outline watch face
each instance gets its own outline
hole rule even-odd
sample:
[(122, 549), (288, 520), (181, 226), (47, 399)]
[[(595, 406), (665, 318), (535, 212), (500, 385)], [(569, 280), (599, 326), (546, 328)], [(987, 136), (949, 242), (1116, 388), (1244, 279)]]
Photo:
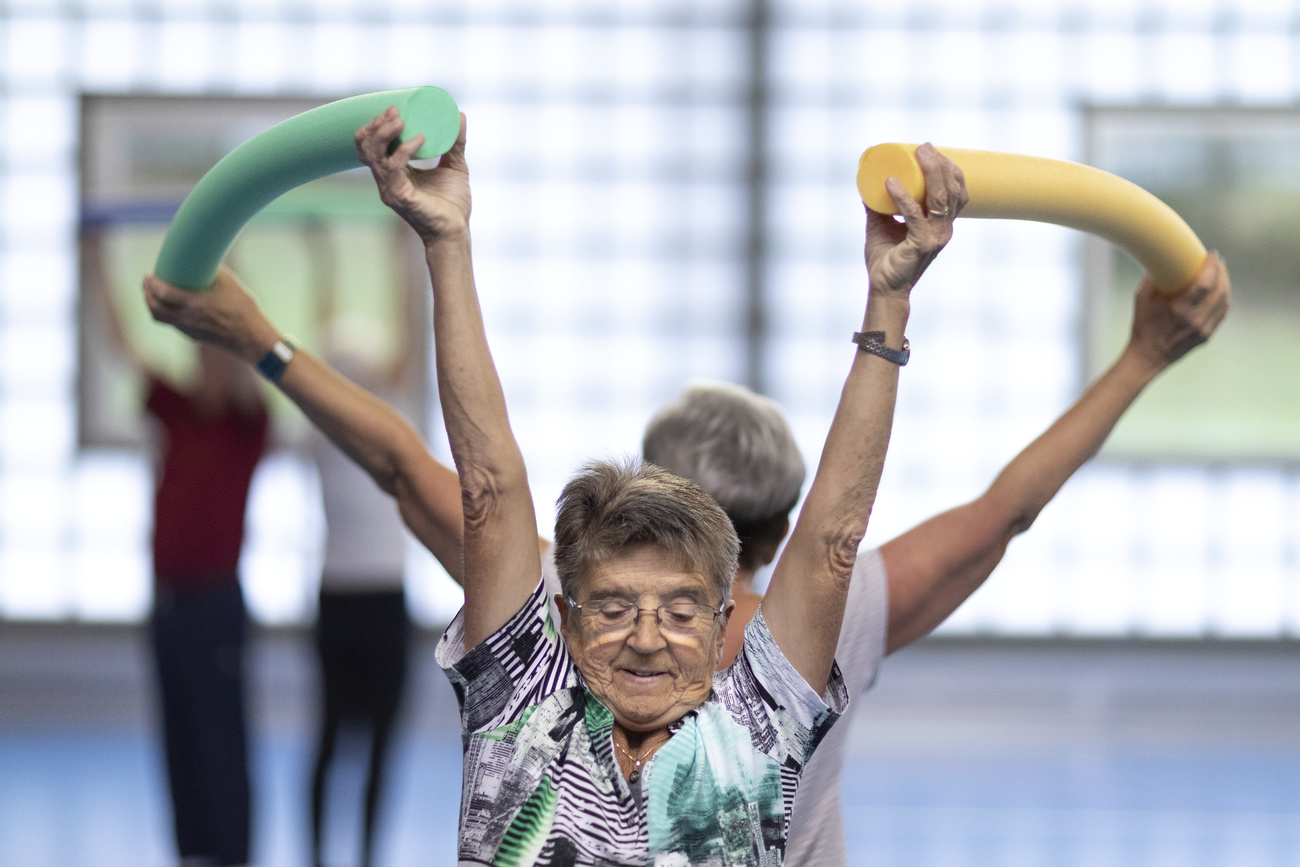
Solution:
[[(263, 355), (257, 364), (258, 371), (269, 380), (277, 382), (287, 366), (287, 359), (280, 354), (281, 344), (277, 343), (273, 348)], [(292, 358), (291, 351), (287, 357)]]

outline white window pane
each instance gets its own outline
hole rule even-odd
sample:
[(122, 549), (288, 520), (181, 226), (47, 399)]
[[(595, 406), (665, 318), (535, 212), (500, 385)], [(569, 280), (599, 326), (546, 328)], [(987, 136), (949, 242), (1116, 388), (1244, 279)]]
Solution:
[(1212, 598), (1208, 588), (1209, 580), (1204, 561), (1190, 556), (1181, 562), (1140, 565), (1139, 589), (1141, 594), (1137, 599), (1134, 619), (1136, 633), (1156, 637), (1199, 635), (1206, 631), (1206, 612)]
[[(38, 400), (69, 392), (75, 373), (75, 346), (66, 322), (40, 323), (33, 322), (20, 327), (0, 328), (0, 384), (5, 388), (9, 400)], [(30, 424), (25, 424), (17, 417), (6, 422), (7, 432), (23, 441), (40, 431), (41, 424), (50, 421), (52, 408), (46, 407), (41, 414), (30, 419)]]
[(69, 511), (67, 507), (70, 495), (68, 481), (61, 473), (36, 470), (17, 471), (11, 470), (3, 478), (4, 483), (0, 488), (0, 526), (4, 527), (4, 544), (24, 544), (52, 547), (62, 545), (68, 538)]
[(326, 92), (349, 92), (360, 70), (359, 41), (361, 35), (358, 28), (340, 23), (321, 23), (312, 29), (310, 58), (313, 89)]
[(820, 86), (832, 79), (833, 34), (826, 30), (818, 28), (777, 31), (770, 40), (770, 69), (774, 79), (780, 82), (783, 88), (793, 88), (793, 93), (798, 93), (800, 88), (810, 88)]
[(1173, 101), (1206, 101), (1214, 96), (1217, 89), (1214, 74), (1217, 67), (1214, 41), (1209, 34), (1173, 32), (1165, 34), (1159, 39), (1156, 55), (1162, 96)]
[(1157, 0), (1150, 5), (1159, 9), (1165, 22), (1173, 26), (1194, 27), (1199, 29), (1213, 26), (1215, 18), (1223, 5), (1215, 0)]
[(83, 454), (77, 464), (73, 513), (80, 546), (110, 548), (116, 546), (143, 552), (149, 547), (152, 528), (153, 471), (146, 456), (141, 452), (119, 451), (92, 451)]
[(465, 78), (478, 89), (491, 94), (510, 84), (517, 83), (519, 79), (538, 74), (541, 42), (532, 30), (525, 28), (501, 28), (485, 26), (471, 26), (464, 29)]
[[(82, 7), (87, 13), (97, 15), (128, 12), (134, 4), (133, 0), (83, 0)], [(41, 3), (47, 0), (40, 0)]]
[(1231, 41), (1228, 55), (1231, 59), (1226, 66), (1239, 99), (1249, 102), (1273, 104), (1288, 101), (1292, 92), (1292, 82), (1278, 72), (1291, 67), (1293, 38), (1289, 33), (1279, 32), (1257, 32), (1241, 34)]
[(0, 548), (0, 614), (9, 619), (63, 619), (73, 612), (68, 585), (68, 571), (65, 552), (58, 547), (17, 541), (9, 536)]
[(109, 91), (126, 89), (140, 76), (142, 67), (147, 59), (144, 50), (145, 34), (143, 30), (150, 25), (127, 19), (104, 18), (88, 20), (82, 31), (80, 64), (85, 88), (91, 91)]
[(1095, 100), (1128, 100), (1139, 88), (1139, 44), (1136, 36), (1133, 32), (1101, 30), (1081, 35), (1083, 64), (1078, 73), (1085, 91)]
[(241, 577), (250, 612), (260, 623), (300, 622), (310, 609), (318, 584), (324, 523), (316, 476), (302, 459), (283, 454), (274, 454), (263, 459), (255, 472), (250, 488), (244, 545), (240, 563)]
[[(64, 466), (75, 448), (75, 420), (70, 387), (48, 395), (28, 397), (8, 396), (0, 406), (0, 462), (33, 470), (44, 468), (55, 471)], [(48, 502), (44, 496), (39, 496), (40, 503)]]
[(1026, 29), (1006, 35), (1006, 39), (996, 40), (990, 39), (990, 62), (996, 70), (997, 87), (1019, 92), (1018, 97), (1025, 99), (1055, 99), (1063, 92), (1065, 80), (1062, 73), (1067, 73), (1064, 40), (1058, 31), (1047, 29)]
[(255, 20), (241, 23), (235, 31), (234, 56), (231, 65), (237, 86), (243, 89), (266, 90), (273, 89), (286, 78), (286, 66), (291, 63), (294, 56), (289, 28), (280, 22)]
[(146, 44), (155, 46), (157, 75), (160, 84), (168, 90), (175, 91), (202, 90), (212, 72), (215, 49), (213, 43), (213, 29), (197, 21), (182, 20), (165, 20), (156, 26), (155, 35), (146, 32), (142, 35)]
[(76, 178), (70, 167), (48, 171), (30, 171), (10, 174), (0, 190), (3, 194), (3, 215), (9, 235), (8, 240), (11, 245), (21, 248), (31, 245), (38, 248), (48, 246), (52, 239), (70, 230), (77, 216)]
[(741, 30), (704, 26), (692, 30), (684, 37), (690, 40), (690, 62), (691, 82), (693, 87), (722, 94), (735, 93), (743, 86), (747, 57), (747, 35)]
[(0, 257), (0, 325), (19, 326), (28, 322), (44, 322), (61, 321), (65, 325), (70, 322), (76, 284), (75, 273), (76, 263), (72, 256), (70, 247), (45, 244), (35, 248), (12, 249)]
[(10, 18), (0, 35), (5, 46), (3, 67), (7, 87), (46, 86), (57, 83), (68, 60), (68, 39), (69, 29), (59, 17), (44, 10), (47, 14)]
[(1257, 27), (1270, 27), (1274, 29), (1285, 27), (1289, 22), (1294, 11), (1293, 0), (1234, 0), (1233, 6), (1240, 20), (1245, 24)]
[(61, 169), (76, 152), (76, 101), (67, 97), (13, 95), (3, 102), (6, 116), (0, 127), (6, 134), (3, 145), (12, 164), (32, 167), (53, 164)]
[(116, 546), (91, 547), (78, 548), (71, 562), (71, 611), (78, 620), (89, 621), (139, 622), (147, 618), (152, 602), (152, 570), (148, 552)]

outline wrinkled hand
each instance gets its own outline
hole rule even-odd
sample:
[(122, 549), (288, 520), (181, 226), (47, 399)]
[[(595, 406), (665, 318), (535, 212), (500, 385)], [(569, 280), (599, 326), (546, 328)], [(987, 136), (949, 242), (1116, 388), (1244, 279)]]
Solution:
[(465, 158), (466, 122), (464, 114), (460, 115), (460, 132), (454, 144), (433, 169), (419, 169), (409, 165), (410, 159), (424, 143), (424, 135), (418, 135), (399, 145), (395, 140), (404, 128), (404, 122), (394, 105), (357, 131), (355, 138), (358, 158), (371, 169), (382, 201), (402, 217), (417, 233), (426, 244), (465, 231), (470, 216), (471, 202), (467, 163)]
[(926, 187), (924, 210), (895, 177), (886, 180), (886, 187), (904, 219), (900, 224), (892, 216), (868, 209), (865, 255), (873, 293), (905, 296), (952, 236), (953, 221), (969, 200), (962, 172), (952, 161), (941, 155), (930, 143), (917, 147), (916, 155), (925, 177)]
[(1207, 341), (1229, 311), (1231, 297), (1230, 279), (1222, 257), (1213, 252), (1188, 289), (1171, 298), (1159, 293), (1149, 276), (1144, 278), (1136, 294), (1134, 318), (1129, 346), (1146, 362), (1158, 370), (1176, 361), (1193, 348)]
[(154, 320), (173, 326), (195, 340), (212, 344), (247, 359), (257, 357), (278, 338), (278, 332), (262, 313), (253, 297), (229, 268), (222, 266), (211, 290), (189, 291), (172, 286), (153, 275), (144, 277), (143, 286), (146, 301)]

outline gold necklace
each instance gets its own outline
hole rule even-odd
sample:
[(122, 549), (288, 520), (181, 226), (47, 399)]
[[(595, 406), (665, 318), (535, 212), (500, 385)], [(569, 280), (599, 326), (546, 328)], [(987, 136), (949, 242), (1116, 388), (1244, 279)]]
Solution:
[(645, 760), (644, 756), (639, 758), (634, 756), (629, 752), (618, 745), (617, 740), (611, 735), (612, 742), (616, 750), (620, 752), (630, 761), (634, 763), (634, 769), (628, 776), (628, 782), (634, 784), (639, 780), (642, 765)]

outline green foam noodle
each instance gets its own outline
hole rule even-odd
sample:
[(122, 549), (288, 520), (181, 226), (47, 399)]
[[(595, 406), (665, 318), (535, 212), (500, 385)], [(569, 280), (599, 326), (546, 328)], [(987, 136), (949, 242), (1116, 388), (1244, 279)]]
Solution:
[(163, 281), (189, 290), (211, 287), (222, 259), (247, 221), (280, 195), (310, 181), (358, 166), (354, 133), (391, 105), (396, 105), (406, 125), (399, 139), (404, 142), (419, 134), (426, 138), (415, 159), (435, 158), (449, 151), (459, 132), (459, 110), (454, 100), (441, 88), (426, 86), (365, 94), (335, 101), (287, 119), (233, 149), (204, 175), (182, 203), (169, 227), (154, 270)]

